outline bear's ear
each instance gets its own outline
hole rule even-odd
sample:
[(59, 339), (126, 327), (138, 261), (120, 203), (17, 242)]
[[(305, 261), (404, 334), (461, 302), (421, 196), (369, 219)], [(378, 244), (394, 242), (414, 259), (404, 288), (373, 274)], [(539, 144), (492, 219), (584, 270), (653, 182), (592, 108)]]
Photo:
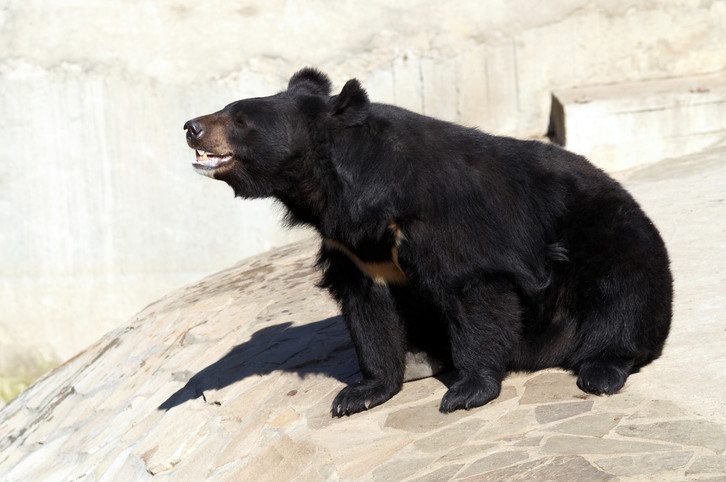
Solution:
[(300, 91), (315, 95), (320, 95), (329, 96), (331, 89), (331, 83), (329, 79), (325, 74), (314, 68), (306, 67), (294, 74), (289, 81), (288, 86), (288, 91)]
[(361, 125), (367, 119), (370, 103), (366, 92), (361, 86), (359, 81), (355, 79), (350, 79), (344, 86), (339, 95), (332, 97), (330, 101), (331, 107), (331, 115), (342, 120), (345, 126), (350, 126)]

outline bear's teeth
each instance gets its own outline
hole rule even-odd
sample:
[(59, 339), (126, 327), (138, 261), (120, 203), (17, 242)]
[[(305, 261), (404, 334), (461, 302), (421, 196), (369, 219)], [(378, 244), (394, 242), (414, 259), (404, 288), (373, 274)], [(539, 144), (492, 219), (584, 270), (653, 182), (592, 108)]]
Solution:
[(201, 150), (202, 151), (198, 150), (195, 149), (195, 153), (197, 157), (202, 159), (206, 161), (209, 157), (215, 158), (219, 157), (223, 157), (216, 155), (216, 154)]

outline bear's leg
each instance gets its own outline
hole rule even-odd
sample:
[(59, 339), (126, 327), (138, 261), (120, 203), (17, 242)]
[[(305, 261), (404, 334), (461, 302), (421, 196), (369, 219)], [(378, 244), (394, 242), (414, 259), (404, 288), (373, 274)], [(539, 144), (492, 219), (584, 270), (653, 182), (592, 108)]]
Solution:
[(633, 367), (634, 360), (631, 359), (604, 358), (600, 359), (592, 359), (584, 361), (580, 366), (578, 373), (577, 386), (582, 390), (586, 392), (598, 395), (605, 394), (611, 395), (619, 391), (625, 383)]
[(451, 386), (442, 399), (439, 411), (446, 413), (459, 409), (469, 409), (483, 405), (500, 395), (501, 383), (521, 328), (521, 310), (518, 298), (511, 284), (505, 280), (485, 283), (480, 283), (465, 290), (453, 300), (449, 327), (453, 362), (460, 378)]
[(401, 389), (404, 375), (406, 346), (404, 325), (397, 315), (391, 293), (387, 287), (366, 280), (356, 290), (348, 293), (342, 303), (342, 312), (355, 347), (363, 379), (344, 388), (336, 397), (332, 405), (332, 414), (338, 417), (359, 412), (381, 404), (389, 399)]

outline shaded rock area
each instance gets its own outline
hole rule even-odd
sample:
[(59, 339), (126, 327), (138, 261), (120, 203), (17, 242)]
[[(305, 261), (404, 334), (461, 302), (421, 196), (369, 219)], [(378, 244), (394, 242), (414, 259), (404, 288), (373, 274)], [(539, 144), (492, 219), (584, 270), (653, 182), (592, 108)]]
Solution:
[(659, 226), (670, 249), (676, 282), (674, 327), (662, 358), (631, 377), (620, 394), (599, 398), (577, 390), (574, 375), (556, 369), (508, 375), (500, 397), (483, 408), (443, 415), (437, 409), (451, 375), (406, 382), (401, 393), (385, 404), (364, 413), (340, 419), (330, 418), (330, 403), (339, 389), (359, 376), (355, 354), (334, 302), (314, 285), (319, 277), (313, 265), (317, 242), (313, 239), (260, 255), (178, 291), (147, 307), (124, 327), (115, 330), (37, 382), (0, 411), (0, 480), (168, 480), (397, 480), (420, 481), (459, 480), (726, 480), (726, 391), (724, 274), (726, 270), (726, 211), (723, 186), (726, 182), (726, 149), (671, 161), (625, 176), (625, 182)]

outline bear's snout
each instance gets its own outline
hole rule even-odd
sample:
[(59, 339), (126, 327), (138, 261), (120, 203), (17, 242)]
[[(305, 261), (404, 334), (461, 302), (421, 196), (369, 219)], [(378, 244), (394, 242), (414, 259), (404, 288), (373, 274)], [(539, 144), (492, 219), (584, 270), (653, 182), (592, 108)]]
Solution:
[(187, 137), (192, 140), (198, 140), (205, 133), (199, 121), (194, 119), (186, 122), (183, 127), (187, 132)]
[(192, 164), (199, 173), (209, 177), (214, 177), (215, 172), (231, 163), (234, 159), (234, 153), (224, 135), (224, 124), (226, 118), (213, 115), (200, 117), (187, 121), (183, 127), (186, 132), (186, 142), (195, 151), (196, 157)]

